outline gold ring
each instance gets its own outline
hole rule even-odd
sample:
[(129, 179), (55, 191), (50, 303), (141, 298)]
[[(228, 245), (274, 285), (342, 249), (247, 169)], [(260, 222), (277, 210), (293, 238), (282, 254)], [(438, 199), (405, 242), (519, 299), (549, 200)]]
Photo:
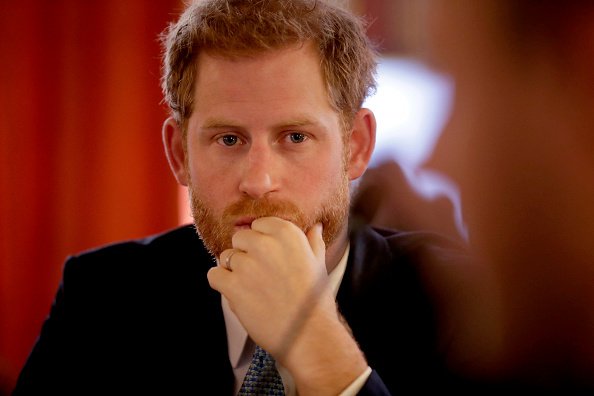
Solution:
[(231, 260), (232, 256), (239, 250), (235, 250), (235, 248), (229, 255), (226, 259), (225, 261), (225, 265), (226, 269), (232, 272), (233, 271), (231, 265)]

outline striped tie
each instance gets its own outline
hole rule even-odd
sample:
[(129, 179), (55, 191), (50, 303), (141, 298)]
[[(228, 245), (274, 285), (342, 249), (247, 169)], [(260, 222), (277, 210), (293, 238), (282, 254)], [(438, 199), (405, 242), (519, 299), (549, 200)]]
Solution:
[(238, 396), (259, 395), (280, 395), (284, 396), (284, 387), (280, 376), (275, 366), (275, 360), (265, 350), (256, 345), (256, 349), (240, 390)]

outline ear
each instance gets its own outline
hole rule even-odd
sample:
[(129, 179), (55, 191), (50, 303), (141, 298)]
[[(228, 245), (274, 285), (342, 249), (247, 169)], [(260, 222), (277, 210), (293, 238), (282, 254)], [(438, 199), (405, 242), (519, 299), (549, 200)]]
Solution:
[(360, 177), (366, 170), (375, 146), (376, 130), (376, 124), (375, 117), (372, 111), (368, 109), (362, 108), (356, 113), (353, 123), (353, 130), (349, 141), (350, 149), (350, 156), (348, 162), (348, 172), (349, 180), (354, 180)]
[(186, 166), (186, 153), (184, 149), (183, 142), (182, 129), (173, 117), (169, 117), (164, 123), (162, 129), (162, 135), (166, 156), (171, 169), (175, 177), (179, 184), (186, 186), (188, 185), (188, 176)]

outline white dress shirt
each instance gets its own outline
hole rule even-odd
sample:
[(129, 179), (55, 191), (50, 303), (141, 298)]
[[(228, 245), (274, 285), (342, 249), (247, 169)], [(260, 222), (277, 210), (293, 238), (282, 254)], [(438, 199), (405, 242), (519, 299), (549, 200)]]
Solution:
[[(235, 381), (235, 395), (239, 391), (255, 350), (255, 343), (252, 341), (236, 316), (231, 310), (229, 306), (226, 298), (222, 295), (222, 305), (225, 321), (228, 343), (229, 359), (234, 371)], [(335, 297), (338, 291), (345, 270), (349, 252), (350, 245), (347, 245), (345, 252), (335, 269), (329, 275), (329, 282)], [(371, 368), (367, 367), (365, 371), (339, 395), (342, 396), (348, 396), (355, 395), (361, 388), (371, 373)], [(282, 365), (276, 364), (277, 368), (282, 378), (285, 389), (286, 396), (296, 396), (297, 394), (294, 382), (289, 372)]]

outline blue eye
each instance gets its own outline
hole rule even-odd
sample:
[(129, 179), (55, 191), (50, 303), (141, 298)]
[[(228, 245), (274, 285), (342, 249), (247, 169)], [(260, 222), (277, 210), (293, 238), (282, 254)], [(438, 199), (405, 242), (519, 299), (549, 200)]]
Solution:
[(224, 145), (229, 146), (234, 146), (238, 141), (239, 140), (237, 136), (233, 135), (224, 135), (226, 136), (222, 136), (220, 139)]
[(301, 143), (306, 140), (306, 138), (305, 134), (297, 132), (293, 132), (288, 135), (292, 143)]

